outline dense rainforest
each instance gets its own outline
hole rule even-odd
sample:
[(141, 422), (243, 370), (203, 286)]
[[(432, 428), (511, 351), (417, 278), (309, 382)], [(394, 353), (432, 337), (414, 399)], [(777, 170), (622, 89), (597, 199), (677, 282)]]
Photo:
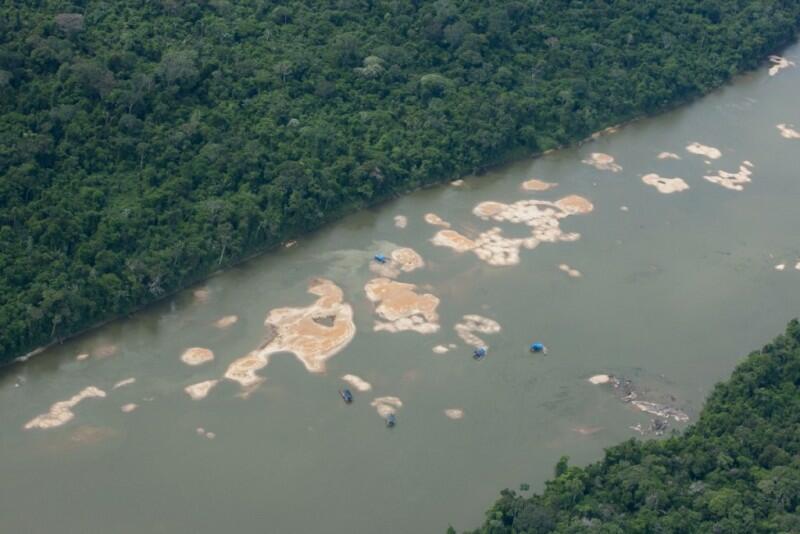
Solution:
[(8, 0), (0, 10), (0, 362), (114, 316), (123, 315), (245, 257), (347, 212), (417, 187), (473, 171), (502, 160), (563, 145), (609, 125), (660, 110), (705, 93), (793, 40), (800, 25), (800, 2), (793, 0), (370, 0)]
[(659, 441), (630, 441), (607, 450), (603, 460), (584, 468), (568, 466), (564, 457), (556, 467), (555, 478), (547, 483), (543, 493), (526, 499), (507, 489), (488, 514), (484, 526), (477, 532), (485, 534), (595, 532), (610, 533), (800, 533), (800, 324), (795, 320), (789, 324), (785, 333), (741, 363), (728, 381), (715, 387), (697, 422), (682, 435)]

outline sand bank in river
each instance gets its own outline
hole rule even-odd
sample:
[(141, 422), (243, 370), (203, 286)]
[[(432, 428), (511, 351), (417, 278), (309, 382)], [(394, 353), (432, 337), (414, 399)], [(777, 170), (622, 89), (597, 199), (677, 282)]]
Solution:
[(450, 183), (452, 186), (459, 187), (463, 185), (465, 183), (463, 179), (459, 179), (455, 180)]
[(429, 293), (417, 293), (415, 284), (401, 283), (385, 278), (378, 278), (369, 281), (365, 286), (365, 291), (368, 299), (374, 303), (379, 303), (375, 311), (382, 320), (376, 320), (374, 324), (374, 330), (379, 331), (383, 330), (391, 332), (410, 331), (426, 334), (435, 332), (439, 329), (437, 309), (440, 301), (437, 297)]
[(782, 70), (791, 66), (795, 66), (795, 63), (787, 59), (780, 56), (774, 55), (769, 56), (769, 61), (773, 64), (768, 71), (770, 76), (775, 76)]
[(135, 378), (132, 377), (119, 381), (113, 385), (112, 389), (117, 389), (125, 386), (130, 385), (136, 382)]
[(752, 172), (745, 161), (739, 168), (738, 172), (733, 173), (720, 170), (716, 175), (709, 175), (703, 176), (707, 181), (714, 183), (731, 190), (739, 191), (743, 191), (743, 184), (752, 182), (751, 178)]
[(558, 269), (565, 273), (570, 277), (574, 278), (578, 278), (582, 276), (582, 273), (577, 269), (571, 267), (567, 264), (559, 264)]
[(265, 321), (265, 325), (274, 332), (274, 337), (260, 348), (233, 362), (225, 372), (225, 378), (239, 382), (244, 387), (254, 386), (263, 380), (255, 372), (266, 366), (272, 354), (283, 352), (293, 353), (303, 364), (309, 372), (321, 372), (325, 370), (325, 362), (349, 344), (356, 332), (351, 306), (343, 301), (343, 291), (328, 279), (315, 279), (310, 284), (308, 292), (319, 297), (312, 305), (302, 308), (280, 308), (270, 311)]
[(67, 400), (57, 402), (52, 405), (47, 413), (41, 414), (25, 424), (24, 429), (46, 429), (60, 426), (73, 419), (75, 415), (72, 409), (85, 399), (90, 398), (102, 398), (106, 397), (106, 393), (102, 390), (93, 386), (89, 386), (74, 396)]
[(664, 418), (671, 418), (679, 422), (685, 422), (689, 420), (689, 416), (683, 411), (657, 403), (636, 400), (631, 402), (636, 408), (644, 412)]
[(599, 170), (605, 170), (613, 172), (620, 172), (623, 167), (615, 162), (615, 158), (607, 154), (601, 153), (591, 153), (587, 159), (582, 160), (583, 163), (590, 165)]
[(436, 214), (432, 213), (428, 213), (424, 215), (424, 219), (428, 224), (436, 226), (440, 226), (445, 228), (449, 228), (451, 226), (450, 223), (444, 220)]
[(372, 389), (372, 385), (370, 383), (358, 376), (353, 374), (345, 374), (340, 378), (358, 391), (363, 392), (368, 391)]
[(230, 327), (238, 321), (238, 316), (234, 315), (229, 315), (221, 318), (214, 322), (214, 325), (216, 328), (223, 329)]
[(391, 396), (376, 397), (371, 403), (371, 406), (375, 407), (379, 415), (384, 418), (391, 414), (395, 414), (397, 410), (402, 407), (403, 403), (398, 397)]
[(394, 226), (401, 229), (406, 228), (407, 224), (408, 221), (406, 216), (400, 215), (398, 215), (394, 217)]
[(459, 337), (467, 344), (476, 347), (488, 347), (485, 341), (476, 335), (475, 332), (483, 334), (493, 334), (498, 333), (501, 329), (500, 324), (493, 320), (479, 315), (471, 314), (463, 316), (462, 321), (455, 325), (454, 329)]
[(448, 352), (449, 352), (450, 348), (444, 345), (437, 345), (432, 348), (432, 352), (436, 354), (444, 354)]
[(546, 191), (555, 187), (559, 184), (547, 182), (537, 179), (529, 179), (521, 184), (521, 188), (525, 191), (537, 192)]
[(121, 411), (124, 413), (130, 413), (134, 411), (138, 408), (138, 404), (134, 403), (127, 403), (121, 407)]
[(184, 388), (184, 391), (190, 396), (192, 400), (200, 400), (205, 398), (209, 393), (213, 387), (217, 385), (218, 380), (212, 379), (190, 385)]
[(669, 152), (662, 152), (658, 154), (657, 158), (663, 160), (668, 159), (672, 159), (679, 160), (682, 158), (677, 154)]
[(181, 360), (186, 364), (192, 366), (200, 365), (213, 360), (214, 359), (214, 355), (212, 351), (206, 348), (197, 347), (193, 347), (185, 350), (181, 356)]
[(463, 418), (464, 414), (463, 410), (459, 409), (452, 408), (444, 410), (445, 416), (453, 420), (459, 420)]
[(207, 301), (210, 293), (207, 288), (200, 288), (193, 291), (193, 295), (195, 302), (201, 303)]
[(370, 270), (374, 273), (381, 277), (390, 278), (396, 278), (402, 272), (408, 273), (420, 268), (424, 267), (425, 263), (421, 256), (414, 250), (410, 248), (400, 248), (392, 251), (389, 258), (385, 263), (381, 263), (374, 261), (370, 261)]
[(775, 125), (780, 132), (781, 136), (787, 139), (800, 139), (800, 132), (793, 129), (792, 125), (782, 124)]
[(683, 191), (689, 189), (689, 185), (681, 178), (677, 177), (673, 178), (664, 178), (653, 172), (642, 177), (642, 181), (646, 184), (655, 187), (661, 194), (668, 194)]
[(604, 374), (599, 374), (593, 376), (588, 379), (589, 382), (596, 385), (605, 384), (609, 383), (612, 378), (610, 375)]
[(686, 150), (692, 154), (705, 156), (712, 160), (719, 159), (722, 155), (720, 150), (716, 148), (701, 144), (697, 142), (694, 142), (689, 145), (687, 145)]

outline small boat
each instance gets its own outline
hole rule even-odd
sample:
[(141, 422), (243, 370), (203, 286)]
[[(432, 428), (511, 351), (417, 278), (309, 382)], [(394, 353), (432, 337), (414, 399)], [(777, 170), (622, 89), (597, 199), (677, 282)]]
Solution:
[(485, 357), (487, 353), (487, 349), (484, 347), (479, 347), (474, 350), (473, 355), (474, 359), (479, 360)]
[(538, 342), (534, 342), (530, 347), (530, 351), (534, 353), (546, 353), (546, 348), (542, 343)]
[(345, 403), (350, 404), (353, 400), (353, 396), (352, 392), (348, 389), (343, 389), (338, 391)]
[(386, 417), (385, 422), (386, 420), (386, 426), (390, 428), (395, 426), (396, 424), (396, 417), (394, 414), (390, 414)]
[(387, 262), (387, 259), (385, 255), (381, 254), (376, 254), (373, 259), (377, 262), (383, 264)]

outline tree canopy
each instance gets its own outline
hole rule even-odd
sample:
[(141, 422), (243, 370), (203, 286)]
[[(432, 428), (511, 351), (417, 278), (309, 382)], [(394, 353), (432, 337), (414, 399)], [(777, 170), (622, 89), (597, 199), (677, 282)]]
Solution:
[(0, 14), (0, 362), (114, 316), (123, 315), (245, 257), (356, 208), (513, 157), (540, 152), (587, 136), (592, 132), (644, 113), (653, 113), (708, 91), (792, 40), (800, 23), (800, 3), (790, 0), (438, 0), (432, 2), (385, 0), (72, 0), (6, 1)]

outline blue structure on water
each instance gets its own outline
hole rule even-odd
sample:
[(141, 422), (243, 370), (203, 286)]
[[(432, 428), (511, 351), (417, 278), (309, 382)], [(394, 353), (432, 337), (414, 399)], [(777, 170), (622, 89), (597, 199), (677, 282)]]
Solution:
[(386, 426), (390, 428), (395, 426), (396, 424), (396, 418), (394, 414), (389, 414), (386, 418)]
[(377, 254), (374, 256), (374, 260), (379, 263), (383, 264), (387, 262), (387, 259), (385, 255), (381, 254)]
[(487, 353), (487, 349), (484, 347), (479, 347), (475, 349), (473, 353), (473, 357), (477, 360), (479, 360), (485, 357)]
[(538, 342), (534, 342), (530, 347), (530, 351), (534, 353), (543, 353), (547, 352), (545, 347), (542, 343)]
[(344, 401), (345, 403), (350, 404), (353, 400), (353, 396), (352, 392), (348, 389), (341, 389), (343, 390), (339, 390), (340, 395)]

